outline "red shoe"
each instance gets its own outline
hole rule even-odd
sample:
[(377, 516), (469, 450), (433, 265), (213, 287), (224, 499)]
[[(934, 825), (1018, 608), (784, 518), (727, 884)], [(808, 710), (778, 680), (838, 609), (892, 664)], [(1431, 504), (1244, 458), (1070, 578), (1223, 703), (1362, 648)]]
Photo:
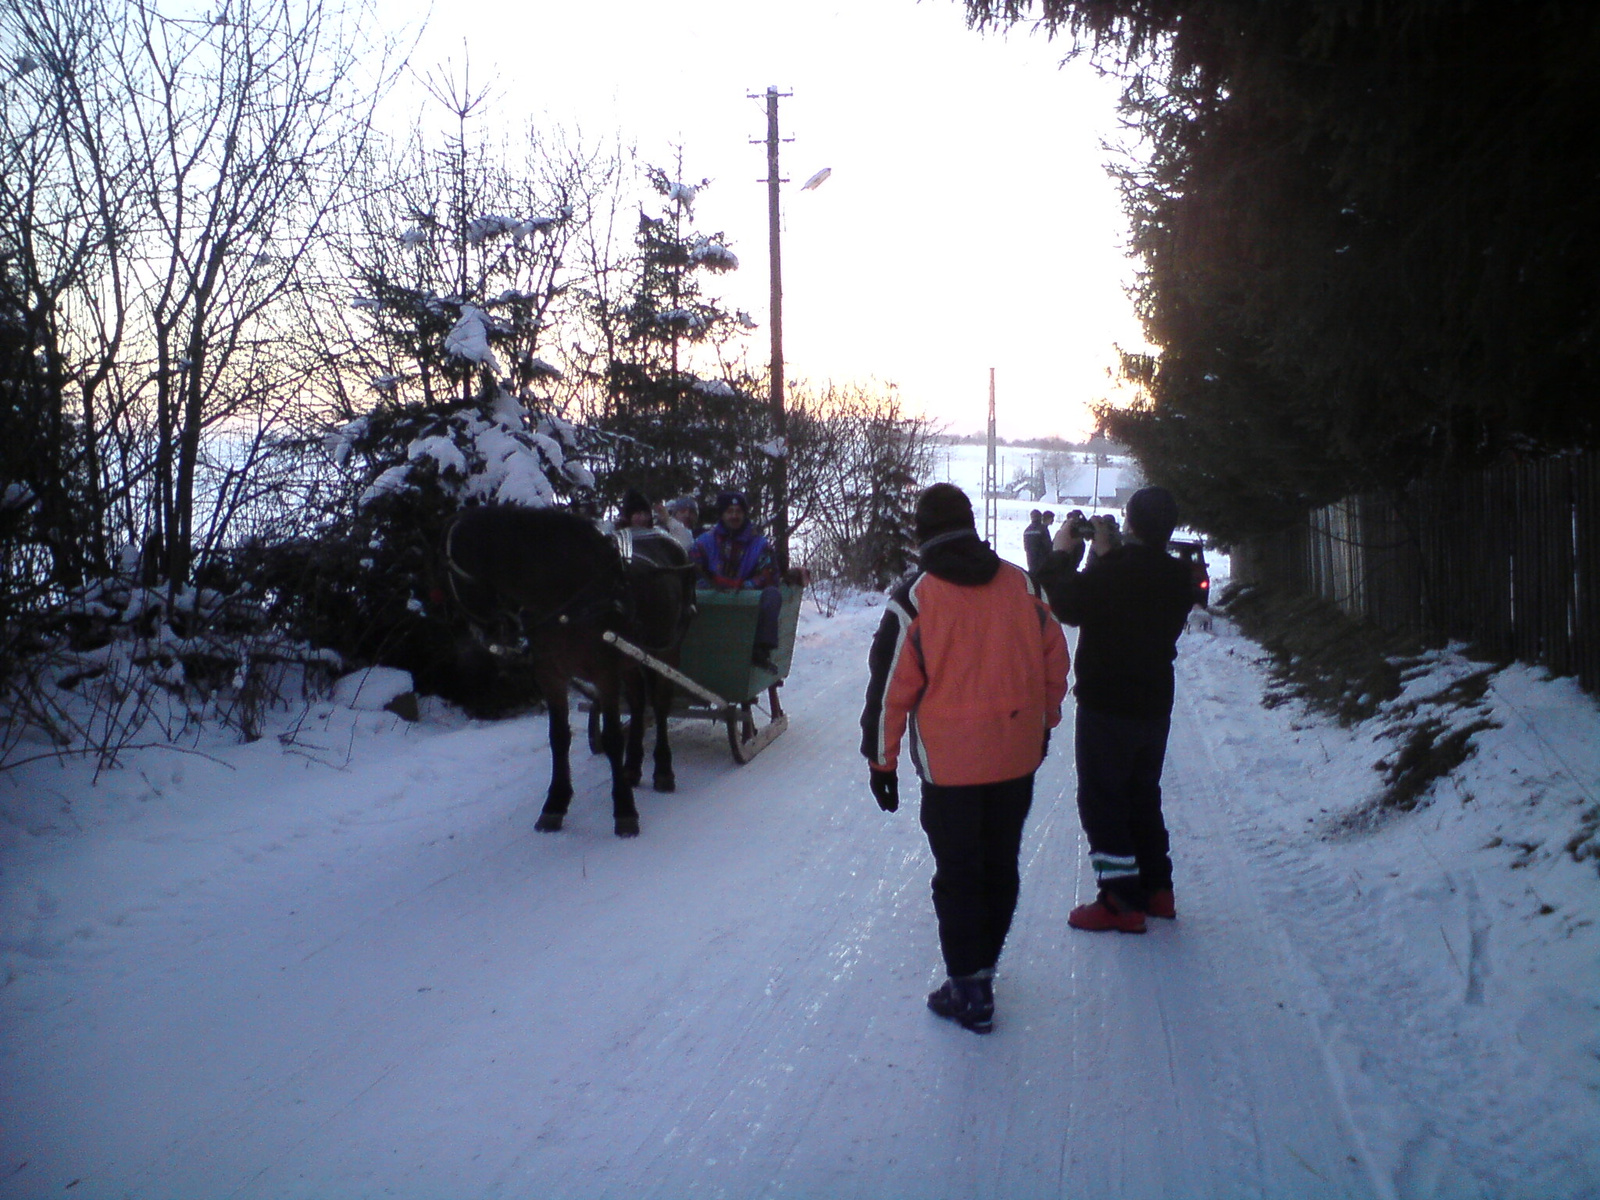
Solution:
[(1176, 915), (1174, 890), (1169, 888), (1152, 891), (1148, 896), (1144, 910), (1147, 916), (1169, 920), (1175, 919)]
[(1102, 896), (1092, 903), (1076, 907), (1069, 914), (1068, 923), (1072, 928), (1093, 932), (1116, 931), (1125, 933), (1142, 934), (1146, 932), (1146, 918), (1143, 912), (1123, 907), (1120, 903), (1106, 895)]

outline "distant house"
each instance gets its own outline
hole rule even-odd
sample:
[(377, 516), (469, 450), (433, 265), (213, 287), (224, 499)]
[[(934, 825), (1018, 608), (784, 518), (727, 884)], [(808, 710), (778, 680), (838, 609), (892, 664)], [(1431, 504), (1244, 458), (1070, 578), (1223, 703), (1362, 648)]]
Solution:
[(1089, 508), (1122, 508), (1134, 492), (1145, 483), (1136, 466), (1125, 460), (1116, 464), (1096, 467), (1092, 462), (1075, 465), (1070, 472), (1063, 472), (1057, 483), (1056, 503)]
[(1062, 471), (1056, 481), (1056, 503), (1080, 506), (1092, 506), (1095, 480), (1095, 469), (1093, 464), (1076, 464), (1069, 470)]
[(1045, 488), (1041, 479), (1036, 477), (1018, 481), (1012, 485), (1012, 498), (1037, 503), (1045, 498)]

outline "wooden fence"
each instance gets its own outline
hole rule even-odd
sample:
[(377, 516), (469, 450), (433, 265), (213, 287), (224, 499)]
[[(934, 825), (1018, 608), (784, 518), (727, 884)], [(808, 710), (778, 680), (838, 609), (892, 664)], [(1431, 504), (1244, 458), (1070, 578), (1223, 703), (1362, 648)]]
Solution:
[(1318, 595), (1383, 629), (1469, 641), (1491, 653), (1549, 667), (1556, 674), (1575, 675), (1586, 690), (1600, 693), (1600, 454), (1589, 452), (1509, 465), (1443, 482), (1416, 482), (1400, 493), (1360, 495), (1313, 512), (1302, 526), (1236, 548), (1234, 576)]

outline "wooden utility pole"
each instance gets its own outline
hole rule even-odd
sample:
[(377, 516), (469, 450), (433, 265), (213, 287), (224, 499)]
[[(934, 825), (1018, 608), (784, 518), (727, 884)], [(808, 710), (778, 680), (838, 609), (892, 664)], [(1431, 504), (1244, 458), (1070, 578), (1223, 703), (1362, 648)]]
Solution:
[(998, 540), (998, 477), (996, 467), (996, 446), (997, 436), (995, 368), (990, 368), (987, 432), (987, 449), (984, 488), (984, 537), (991, 547), (996, 547)]
[[(780, 571), (788, 568), (789, 520), (787, 486), (787, 428), (782, 340), (782, 293), (780, 237), (780, 191), (779, 144), (778, 101), (793, 93), (780, 93), (774, 85), (765, 90), (767, 125), (766, 139), (769, 236), (771, 364), (770, 369), (770, 401), (776, 438), (781, 451), (775, 460), (772, 531)], [(764, 94), (750, 94), (750, 98), (759, 99)]]

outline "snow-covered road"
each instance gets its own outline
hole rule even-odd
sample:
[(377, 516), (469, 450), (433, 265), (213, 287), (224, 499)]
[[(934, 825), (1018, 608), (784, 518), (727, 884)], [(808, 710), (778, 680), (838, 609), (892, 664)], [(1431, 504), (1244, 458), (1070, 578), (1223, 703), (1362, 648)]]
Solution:
[[(578, 796), (561, 835), (531, 831), (547, 775), (542, 719), (474, 725), (445, 715), (405, 728), (389, 716), (322, 707), (291, 748), (271, 739), (204, 758), (147, 752), (88, 792), (80, 769), (26, 768), (5, 786), (56, 792), (12, 801), (5, 845), (0, 1196), (149, 1197), (1236, 1197), (1591, 1196), (1600, 1194), (1595, 1088), (1587, 1075), (1556, 1091), (1541, 1059), (1496, 1043), (1479, 1006), (1399, 930), (1362, 916), (1360, 888), (1282, 830), (1302, 819), (1282, 780), (1315, 781), (1337, 729), (1303, 741), (1286, 712), (1263, 710), (1253, 648), (1227, 630), (1185, 638), (1167, 784), (1181, 918), (1141, 938), (1070, 933), (1064, 914), (1092, 889), (1075, 811), (1068, 737), (1042, 769), (1024, 849), (1022, 898), (999, 980), (996, 1033), (981, 1039), (928, 1014), (922, 996), (941, 976), (928, 889), (930, 863), (913, 799), (891, 818), (871, 804), (856, 747), (865, 644), (877, 613), (861, 607), (827, 622), (808, 615), (787, 696), (791, 731), (748, 766), (734, 767), (714, 726), (679, 726), (677, 794), (640, 793), (643, 837), (615, 839), (600, 760), (576, 761)], [(1453, 1064), (1439, 1038), (1468, 1038), (1473, 1059)], [(1456, 902), (1468, 927), (1494, 897)], [(1500, 1097), (1444, 1099), (1488, 1082)], [(1484, 953), (1466, 930), (1452, 956)]]

